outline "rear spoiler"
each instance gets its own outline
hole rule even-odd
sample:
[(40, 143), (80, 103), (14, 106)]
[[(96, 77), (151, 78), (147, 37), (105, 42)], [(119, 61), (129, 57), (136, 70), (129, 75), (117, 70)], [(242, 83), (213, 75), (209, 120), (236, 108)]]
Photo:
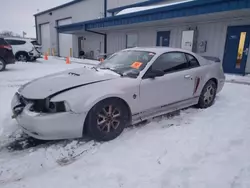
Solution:
[(204, 58), (208, 60), (213, 61), (219, 63), (221, 62), (219, 58), (210, 56), (201, 56)]

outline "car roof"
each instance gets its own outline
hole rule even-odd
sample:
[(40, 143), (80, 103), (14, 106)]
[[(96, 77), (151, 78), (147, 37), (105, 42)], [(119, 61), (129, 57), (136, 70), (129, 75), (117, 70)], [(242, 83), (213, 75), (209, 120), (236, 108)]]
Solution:
[(178, 48), (164, 47), (160, 47), (156, 46), (154, 47), (139, 47), (129, 48), (122, 51), (126, 51), (132, 50), (139, 51), (144, 51), (151, 52), (155, 53), (159, 55), (167, 52), (181, 52), (185, 53), (190, 54), (197, 58), (200, 64), (201, 65), (205, 65), (210, 63), (203, 57), (198, 54), (192, 52), (184, 49)]
[(7, 39), (12, 40), (18, 40), (29, 41), (27, 42), (32, 41), (33, 41), (33, 40), (25, 38), (11, 37), (4, 37), (4, 39), (5, 39), (9, 40)]
[(136, 50), (147, 51), (156, 53), (160, 53), (171, 52), (175, 51), (187, 53), (194, 54), (194, 53), (187, 50), (186, 50), (179, 48), (164, 47), (160, 47), (156, 46), (157, 47), (137, 47), (125, 49), (126, 50)]

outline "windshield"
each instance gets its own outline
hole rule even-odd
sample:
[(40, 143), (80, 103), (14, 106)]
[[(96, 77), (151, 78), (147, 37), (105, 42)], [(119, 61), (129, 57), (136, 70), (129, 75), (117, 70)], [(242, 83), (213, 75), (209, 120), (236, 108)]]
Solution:
[(146, 51), (138, 51), (132, 50), (128, 50), (126, 51), (121, 51), (117, 53), (114, 54), (107, 59), (101, 63), (99, 64), (98, 68), (103, 69), (109, 69), (123, 75), (127, 72), (134, 71), (132, 70), (136, 70), (140, 71), (144, 69), (148, 62), (150, 62), (153, 57), (154, 57), (155, 53)]

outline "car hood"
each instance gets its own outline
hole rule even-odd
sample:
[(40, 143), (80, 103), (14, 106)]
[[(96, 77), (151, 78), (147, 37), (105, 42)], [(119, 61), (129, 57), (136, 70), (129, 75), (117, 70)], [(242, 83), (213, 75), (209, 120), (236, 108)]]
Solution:
[(36, 79), (26, 84), (19, 88), (18, 92), (24, 97), (28, 99), (44, 99), (48, 97), (51, 97), (60, 93), (79, 87), (83, 87), (88, 85), (106, 81), (113, 79), (119, 78), (121, 77), (117, 74), (107, 70), (98, 70), (98, 71), (85, 68), (77, 68), (79, 69), (74, 69), (62, 72)]

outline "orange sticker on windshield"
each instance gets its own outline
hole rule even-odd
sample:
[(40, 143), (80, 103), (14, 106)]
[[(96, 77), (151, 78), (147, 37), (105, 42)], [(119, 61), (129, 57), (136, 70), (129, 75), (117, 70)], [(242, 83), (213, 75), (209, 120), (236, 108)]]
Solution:
[(139, 62), (134, 62), (131, 66), (132, 68), (139, 69), (143, 63)]

